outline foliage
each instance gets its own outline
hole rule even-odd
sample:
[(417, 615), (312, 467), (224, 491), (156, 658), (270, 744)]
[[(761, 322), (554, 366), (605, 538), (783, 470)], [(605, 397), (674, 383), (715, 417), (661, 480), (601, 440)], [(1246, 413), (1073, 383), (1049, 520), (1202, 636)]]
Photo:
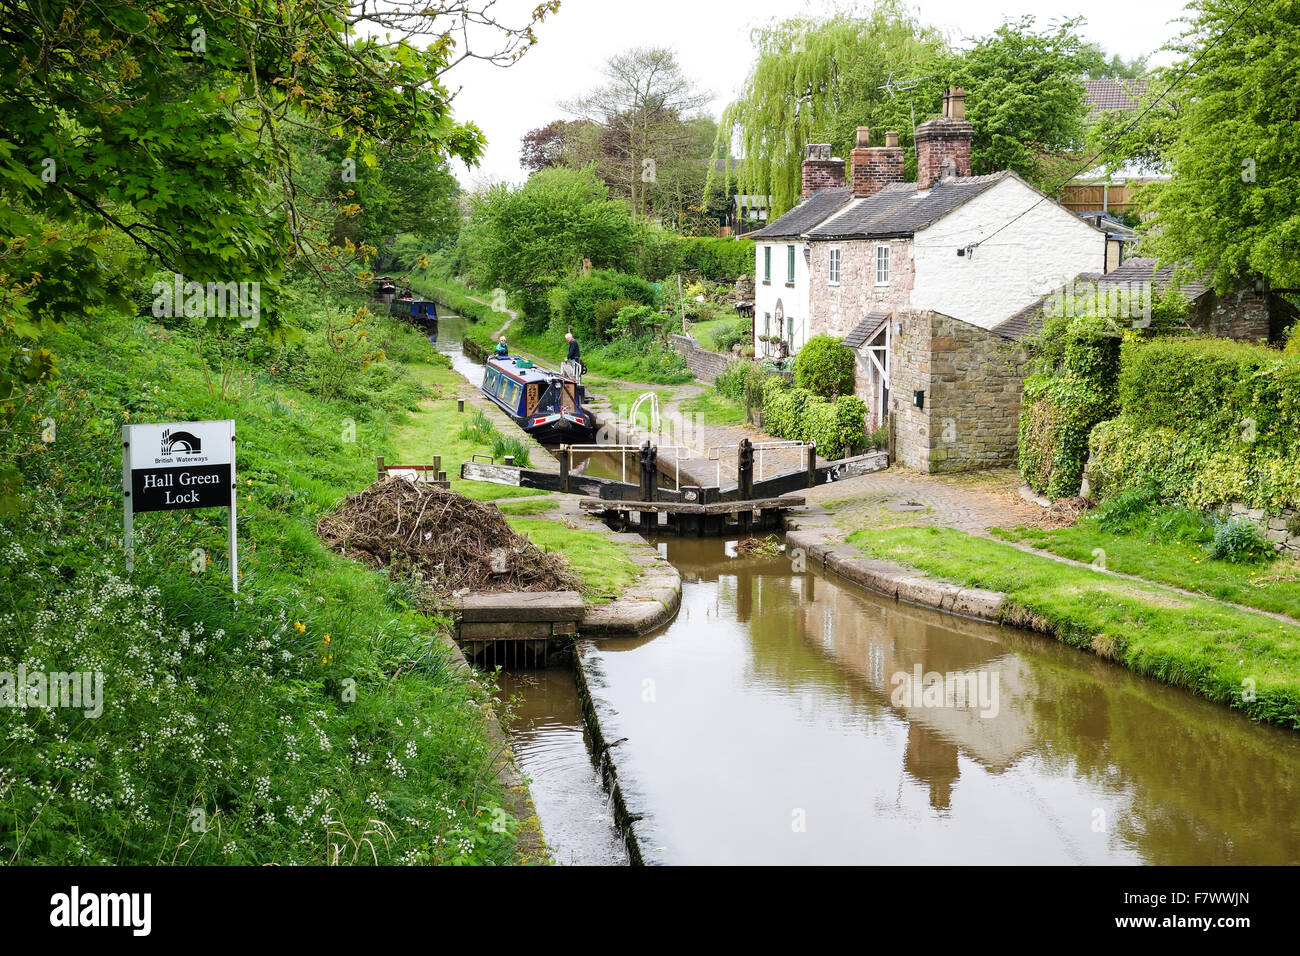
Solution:
[(479, 288), (501, 287), (520, 296), (526, 329), (536, 332), (545, 328), (550, 316), (549, 291), (576, 277), (584, 259), (590, 259), (597, 270), (615, 270), (628, 266), (633, 248), (634, 232), (626, 204), (610, 198), (608, 189), (590, 169), (580, 171), (548, 167), (515, 189), (500, 184), (471, 199), (470, 221), (460, 240), (466, 245), (470, 276)]
[[(932, 75), (915, 90), (918, 116), (924, 118), (926, 107), (938, 104), (946, 83), (940, 66), (949, 50), (939, 30), (927, 26), (899, 0), (879, 0), (864, 17), (841, 12), (824, 20), (800, 15), (753, 29), (754, 60), (740, 97), (725, 109), (719, 129), (715, 155), (728, 158), (734, 141), (745, 159), (738, 171), (740, 192), (771, 196), (774, 217), (798, 203), (802, 160), (806, 142), (830, 142), (836, 155), (847, 157), (855, 141), (855, 128), (860, 125), (900, 131), (900, 145), (912, 146), (909, 95), (892, 95), (881, 89), (890, 79)], [(909, 164), (915, 165), (909, 148)]]
[[(323, 548), (314, 535), (315, 522), (340, 496), (373, 481), (375, 454), (392, 454), (392, 412), (416, 404), (420, 390), (404, 369), (387, 359), (343, 369), (350, 380), (329, 400), (293, 384), (284, 356), (250, 331), (240, 394), (232, 399), (203, 388), (203, 362), (184, 332), (102, 312), (94, 323), (63, 329), (50, 340), (64, 357), (62, 379), (41, 391), (37, 411), (58, 427), (39, 454), (24, 458), (23, 513), (0, 525), (1, 670), (100, 671), (104, 674), (103, 716), (86, 719), (81, 710), (0, 707), (0, 737), (9, 743), (1, 779), (0, 853), (7, 862), (53, 864), (141, 864), (508, 863), (514, 861), (513, 821), (501, 810), (492, 743), (479, 716), (488, 696), (459, 674), (435, 633), (446, 624), (420, 613), (410, 584), (380, 576)], [(123, 421), (239, 420), (240, 590), (231, 598), (224, 515), (214, 510), (136, 516), (136, 570), (128, 576), (121, 566), (120, 468), (113, 452)], [(417, 334), (384, 318), (373, 330), (400, 353)], [(303, 318), (305, 339), (329, 334)]]
[(1078, 494), (1088, 454), (1088, 441), (1091, 430), (1113, 412), (1113, 403), (1090, 381), (1071, 375), (1052, 376), (1039, 374), (1025, 378), (1018, 438), (1018, 463), (1020, 476), (1035, 490), (1052, 498), (1071, 497)]
[(841, 338), (825, 334), (810, 337), (794, 360), (795, 381), (798, 386), (809, 390), (819, 397), (833, 399), (840, 395), (852, 394), (854, 385), (855, 363), (853, 351), (844, 344)]
[(1084, 92), (1080, 79), (1092, 63), (1096, 52), (1079, 38), (1082, 18), (1067, 19), (1037, 31), (1034, 16), (1023, 16), (1018, 22), (1006, 22), (961, 55), (949, 72), (950, 85), (965, 87), (968, 120), (973, 124), (971, 172), (978, 175), (1006, 169), (1014, 171), (1039, 187), (1059, 189), (1060, 177), (1055, 169), (1042, 163), (1043, 154), (1059, 154), (1079, 149), (1084, 137)]
[(1300, 171), (1293, 159), (1300, 151), (1300, 125), (1294, 121), (1300, 104), (1300, 88), (1279, 78), (1290, 77), (1300, 53), (1300, 23), (1293, 0), (1266, 0), (1246, 6), (1231, 0), (1198, 0), (1191, 5), (1189, 26), (1174, 48), (1182, 57), (1160, 75), (1162, 89), (1181, 77), (1174, 95), (1177, 110), (1145, 134), (1157, 136), (1171, 179), (1145, 189), (1139, 198), (1145, 209), (1156, 214), (1142, 242), (1164, 261), (1181, 263), (1192, 276), (1208, 276), (1221, 293), (1260, 274), (1276, 288), (1300, 287), (1300, 262), (1293, 252), (1300, 244)]
[(1121, 339), (1105, 320), (1087, 316), (1071, 321), (1062, 331), (1049, 353), (1039, 355), (1039, 362), (1046, 365), (1049, 355), (1054, 356), (1055, 370), (1031, 375), (1024, 382), (1018, 440), (1018, 464), (1021, 477), (1035, 490), (1054, 499), (1078, 495), (1089, 451), (1088, 439), (1093, 427), (1116, 413)]
[(1206, 549), (1211, 558), (1237, 564), (1257, 564), (1275, 557), (1275, 549), (1263, 536), (1254, 522), (1244, 517), (1235, 517), (1226, 520), (1215, 518), (1214, 523), (1213, 539)]
[(677, 237), (672, 244), (671, 266), (664, 275), (676, 272), (697, 274), (708, 281), (732, 281), (743, 275), (752, 275), (756, 256), (756, 245), (753, 240), (712, 237)]
[(842, 395), (832, 402), (827, 402), (802, 387), (792, 386), (781, 376), (773, 375), (762, 382), (763, 429), (774, 435), (790, 440), (815, 442), (821, 455), (827, 458), (838, 458), (865, 444), (866, 405), (853, 395)]
[(713, 350), (724, 353), (730, 352), (734, 346), (743, 343), (748, 343), (752, 338), (752, 321), (748, 319), (738, 319), (727, 323), (714, 333), (713, 340)]
[(517, 435), (505, 435), (496, 430), (491, 437), (491, 446), (494, 459), (504, 459), (508, 457), (513, 457), (515, 465), (526, 468), (531, 466), (530, 447)]
[(714, 131), (712, 120), (694, 115), (711, 97), (684, 74), (674, 51), (665, 47), (635, 47), (610, 56), (601, 68), (604, 84), (563, 104), (565, 110), (581, 121), (578, 138), (589, 141), (589, 154), (601, 177), (617, 195), (628, 198), (634, 217), (650, 214), (651, 197), (700, 192), (702, 160)]
[(636, 276), (611, 270), (598, 269), (585, 276), (580, 276), (558, 287), (551, 298), (554, 314), (560, 329), (571, 327), (575, 335), (592, 337), (605, 342), (611, 337), (613, 319), (617, 312), (610, 313), (608, 309), (598, 312), (602, 304), (618, 302), (642, 304), (653, 307), (658, 299), (653, 285)]

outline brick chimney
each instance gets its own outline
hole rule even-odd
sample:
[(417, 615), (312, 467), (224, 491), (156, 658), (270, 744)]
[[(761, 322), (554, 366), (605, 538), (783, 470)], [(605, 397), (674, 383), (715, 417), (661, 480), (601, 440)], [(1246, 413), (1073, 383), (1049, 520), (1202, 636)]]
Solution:
[(816, 192), (824, 188), (841, 187), (845, 185), (845, 163), (843, 159), (831, 157), (831, 144), (807, 144), (805, 158), (802, 164), (802, 178), (801, 201), (806, 200)]
[(886, 146), (871, 147), (869, 127), (857, 127), (857, 146), (851, 151), (852, 175), (852, 195), (856, 198), (866, 198), (880, 191), (886, 184), (904, 182), (904, 150), (898, 146), (898, 134), (894, 131), (886, 132)]
[(965, 94), (963, 88), (955, 87), (949, 89), (943, 96), (943, 115), (926, 121), (917, 127), (915, 135), (918, 165), (918, 189), (925, 191), (944, 179), (970, 176), (971, 146), (973, 131), (972, 124), (965, 119)]

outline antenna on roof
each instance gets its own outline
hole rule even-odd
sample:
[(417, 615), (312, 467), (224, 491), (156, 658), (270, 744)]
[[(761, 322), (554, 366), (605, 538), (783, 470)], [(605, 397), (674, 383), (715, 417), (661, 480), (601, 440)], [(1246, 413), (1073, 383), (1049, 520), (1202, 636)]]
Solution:
[(913, 134), (913, 146), (915, 150), (915, 138), (916, 128), (914, 102), (914, 91), (923, 81), (934, 77), (936, 75), (928, 75), (895, 81), (892, 70), (883, 86), (878, 86), (878, 90), (886, 91), (892, 99), (896, 97), (898, 91), (908, 92), (909, 96), (909, 104)]

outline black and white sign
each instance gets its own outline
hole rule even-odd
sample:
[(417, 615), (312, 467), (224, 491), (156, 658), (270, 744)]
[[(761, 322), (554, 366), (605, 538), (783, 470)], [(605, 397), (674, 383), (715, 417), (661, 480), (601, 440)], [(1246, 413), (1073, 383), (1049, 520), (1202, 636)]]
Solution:
[(196, 422), (135, 424), (123, 426), (123, 478), (125, 541), (128, 571), (132, 565), (133, 514), (155, 511), (216, 507), (230, 508), (230, 549), (232, 580), (237, 590), (235, 459), (235, 424), (233, 420)]

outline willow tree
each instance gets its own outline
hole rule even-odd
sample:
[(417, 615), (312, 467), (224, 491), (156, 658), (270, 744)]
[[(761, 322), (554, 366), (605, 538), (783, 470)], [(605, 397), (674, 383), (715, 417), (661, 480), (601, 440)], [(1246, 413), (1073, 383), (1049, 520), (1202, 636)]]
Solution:
[(840, 13), (826, 20), (798, 17), (770, 23), (751, 32), (757, 55), (740, 97), (724, 111), (716, 146), (719, 157), (741, 156), (737, 178), (742, 192), (771, 196), (774, 216), (798, 202), (803, 148), (807, 142), (831, 142), (836, 155), (847, 157), (858, 125), (899, 130), (901, 144), (911, 146), (914, 102), (919, 121), (925, 119), (939, 102), (944, 81), (942, 66), (950, 54), (944, 34), (920, 23), (899, 0), (879, 0), (866, 17)]

